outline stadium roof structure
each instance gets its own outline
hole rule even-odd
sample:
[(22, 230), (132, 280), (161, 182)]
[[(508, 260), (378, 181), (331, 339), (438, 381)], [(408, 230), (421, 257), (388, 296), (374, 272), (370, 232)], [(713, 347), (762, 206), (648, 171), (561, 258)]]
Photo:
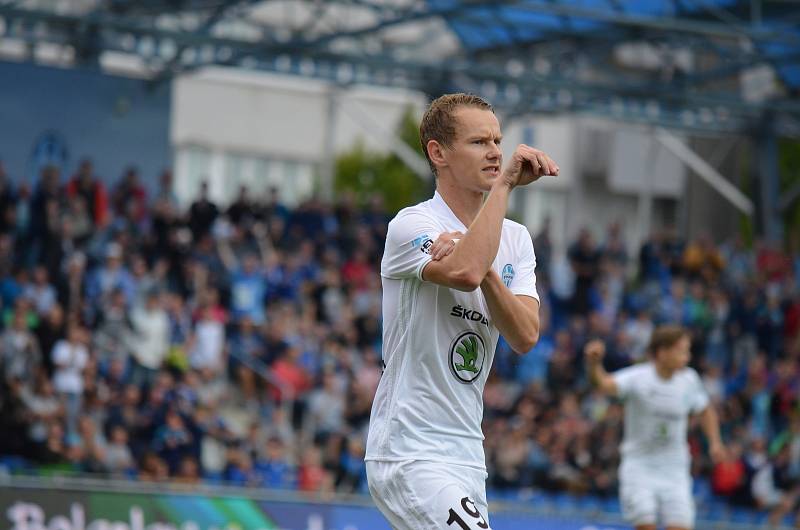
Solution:
[(326, 79), (342, 84), (361, 83), (418, 89), (432, 95), (454, 91), (471, 91), (488, 97), (507, 117), (535, 113), (587, 113), (627, 121), (716, 134), (759, 134), (766, 127), (774, 134), (800, 137), (800, 2), (791, 0), (267, 0), (0, 0), (0, 57), (56, 63), (63, 66), (129, 64), (141, 75), (156, 83), (186, 71), (209, 65), (226, 65)]

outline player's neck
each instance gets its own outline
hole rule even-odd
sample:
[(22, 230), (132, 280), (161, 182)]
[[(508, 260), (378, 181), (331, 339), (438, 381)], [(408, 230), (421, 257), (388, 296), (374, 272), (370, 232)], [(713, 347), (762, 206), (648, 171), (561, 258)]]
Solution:
[(437, 190), (444, 201), (458, 219), (468, 228), (477, 216), (480, 211), (484, 200), (484, 194), (460, 188), (447, 180), (441, 179), (437, 183)]
[(660, 378), (666, 380), (670, 380), (676, 371), (662, 365), (657, 362), (654, 362), (655, 369), (657, 373)]

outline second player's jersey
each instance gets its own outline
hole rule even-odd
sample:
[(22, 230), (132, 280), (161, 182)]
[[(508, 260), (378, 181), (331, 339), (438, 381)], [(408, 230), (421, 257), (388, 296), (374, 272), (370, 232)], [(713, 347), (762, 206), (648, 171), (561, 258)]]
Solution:
[[(381, 269), (383, 292), (383, 360), (385, 367), (373, 402), (365, 460), (423, 460), (466, 465), (485, 469), (481, 424), (483, 413), (482, 395), (499, 336), (480, 288), (472, 292), (462, 292), (422, 280), (422, 270), (431, 259), (429, 249), (440, 233), (467, 230), (437, 192), (432, 199), (403, 210), (390, 222)], [(499, 249), (493, 267), (513, 293), (538, 298), (535, 282), (535, 258), (531, 238), (524, 226), (505, 219)]]
[(623, 460), (638, 461), (657, 468), (688, 469), (690, 458), (687, 439), (688, 415), (702, 411), (708, 406), (709, 398), (696, 371), (691, 368), (685, 368), (677, 372), (668, 380), (660, 378), (652, 361), (617, 371), (613, 375), (617, 385), (619, 396), (623, 399), (625, 411), (624, 434), (621, 450)]

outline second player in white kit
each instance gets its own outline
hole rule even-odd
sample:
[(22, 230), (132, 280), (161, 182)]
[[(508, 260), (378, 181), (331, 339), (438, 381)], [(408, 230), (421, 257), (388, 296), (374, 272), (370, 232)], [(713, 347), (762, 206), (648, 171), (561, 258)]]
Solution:
[[(381, 268), (383, 291), (383, 359), (385, 367), (373, 404), (366, 454), (370, 494), (395, 530), (462, 529), (489, 529), (485, 484), (486, 473), (481, 424), (483, 413), (482, 395), (499, 337), (502, 333), (515, 351), (526, 352), (538, 338), (538, 299), (535, 282), (535, 258), (531, 238), (524, 226), (504, 219), (509, 192), (513, 187), (533, 182), (541, 175), (558, 173), (557, 166), (543, 153), (527, 146), (519, 146), (507, 170), (501, 174), (500, 130), (490, 106), (478, 97), (463, 95), (444, 96), (432, 103), (420, 128), (424, 147), (437, 177), (437, 191), (432, 199), (401, 211), (390, 223)], [(442, 260), (438, 248), (449, 249)], [(459, 233), (458, 243), (450, 236)]]
[(655, 330), (650, 346), (652, 361), (622, 369), (611, 374), (606, 373), (601, 363), (604, 352), (603, 342), (593, 340), (585, 348), (589, 374), (598, 387), (609, 394), (618, 396), (624, 403), (625, 417), (623, 441), (620, 450), (622, 458), (619, 473), (621, 502), (624, 516), (639, 530), (654, 530), (659, 519), (671, 530), (693, 528), (695, 516), (690, 469), (690, 455), (687, 440), (689, 415), (699, 413), (713, 459), (720, 459), (724, 452), (720, 437), (717, 417), (696, 370), (686, 366), (689, 359), (690, 340), (686, 331), (678, 326), (665, 326)]

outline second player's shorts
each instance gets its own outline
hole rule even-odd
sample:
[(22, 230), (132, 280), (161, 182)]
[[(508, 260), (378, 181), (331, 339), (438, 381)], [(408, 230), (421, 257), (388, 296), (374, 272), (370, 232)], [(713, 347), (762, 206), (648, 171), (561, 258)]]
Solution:
[(490, 530), (485, 490), (486, 472), (477, 468), (433, 462), (412, 460), (400, 462), (366, 461), (366, 469), (370, 493), (377, 506), (395, 530)]
[(619, 471), (620, 487), (620, 497), (623, 515), (632, 525), (651, 525), (659, 522), (663, 525), (687, 528), (693, 528), (695, 519), (695, 506), (692, 494), (692, 481), (688, 471), (683, 470), (658, 472), (633, 462), (623, 462)]

